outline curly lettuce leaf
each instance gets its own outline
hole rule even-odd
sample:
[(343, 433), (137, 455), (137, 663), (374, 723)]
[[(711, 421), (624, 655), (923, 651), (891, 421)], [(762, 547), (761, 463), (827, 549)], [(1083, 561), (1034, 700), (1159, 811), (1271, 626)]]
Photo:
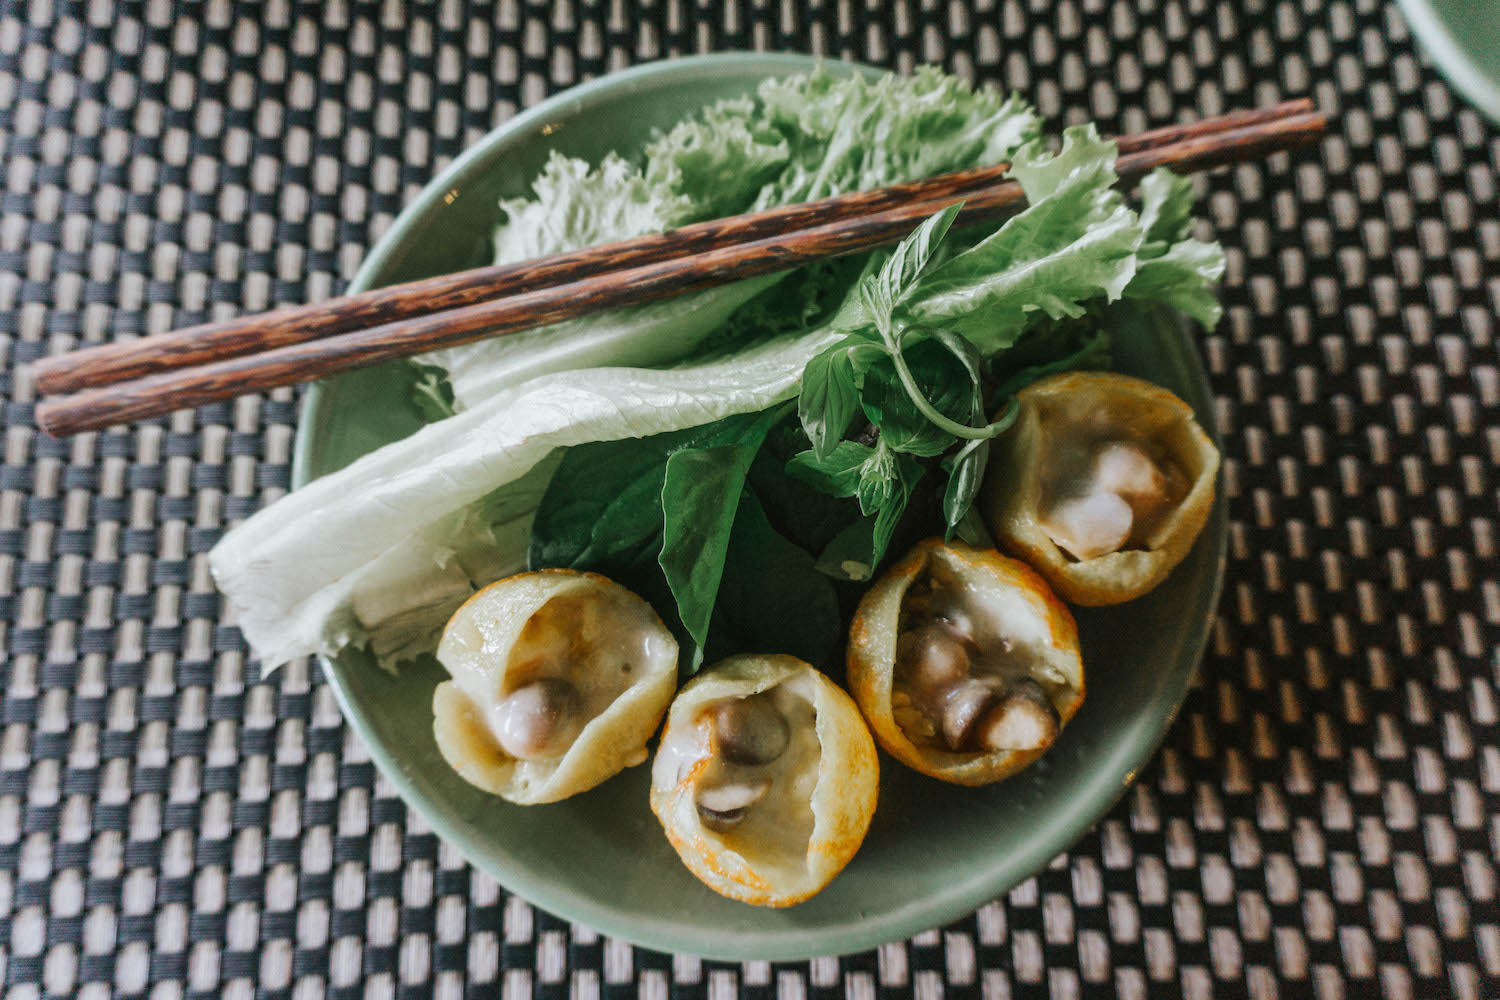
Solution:
[(1225, 269), (1225, 257), (1221, 246), (1191, 238), (1194, 200), (1192, 180), (1159, 167), (1141, 181), (1141, 224), (1145, 234), (1136, 275), (1125, 289), (1125, 297), (1139, 301), (1165, 303), (1192, 317), (1206, 329), (1212, 329), (1221, 317), (1222, 308), (1216, 289)]
[[(639, 164), (611, 154), (596, 166), (555, 154), (534, 182), (532, 195), (501, 202), (505, 220), (495, 234), (495, 262), (507, 263), (675, 227), (690, 222), (903, 181), (1004, 160), (1037, 132), (1037, 119), (1021, 99), (974, 87), (926, 66), (911, 76), (834, 75), (826, 70), (765, 82), (754, 96), (720, 101), (650, 140)], [(430, 352), (419, 360), (446, 370), (457, 409), (476, 406), (489, 396), (543, 374), (593, 366), (655, 366), (682, 360), (729, 325), (770, 336), (782, 323), (758, 330), (768, 311), (753, 301), (789, 276), (771, 275), (650, 305), (614, 311), (521, 334)], [(853, 275), (835, 272), (839, 288), (829, 295), (827, 271), (809, 276), (807, 268), (792, 276), (787, 301), (840, 301)], [(749, 303), (753, 313), (735, 322), (735, 312)]]
[(1119, 298), (1137, 271), (1137, 253), (1143, 238), (1138, 217), (1113, 188), (1115, 143), (1101, 140), (1092, 126), (1068, 129), (1060, 153), (1051, 157), (1037, 144), (1018, 152), (1012, 172), (1027, 194), (1028, 207), (978, 244), (932, 269), (907, 298), (903, 308), (910, 322), (946, 328), (964, 336), (987, 356), (1012, 345), (1033, 320), (1043, 315), (1056, 319), (1083, 315), (1084, 302), (1096, 297)]

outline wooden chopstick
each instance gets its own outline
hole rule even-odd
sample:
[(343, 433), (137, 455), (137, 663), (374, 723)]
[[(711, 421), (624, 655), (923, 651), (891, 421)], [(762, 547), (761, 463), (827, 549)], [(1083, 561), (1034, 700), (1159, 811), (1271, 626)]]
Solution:
[[(605, 309), (639, 304), (897, 242), (925, 217), (960, 199), (965, 203), (957, 225), (999, 218), (1024, 200), (1018, 183), (1003, 181), (955, 195), (908, 203), (880, 211), (620, 270), (609, 271), (564, 284), (240, 356), (180, 371), (171, 371), (43, 402), (36, 410), (38, 425), (53, 435), (63, 435), (142, 418), (455, 345), (555, 323)], [(1214, 131), (1191, 129), (1169, 142), (1128, 152), (1117, 160), (1117, 172), (1127, 181), (1162, 165), (1182, 173), (1238, 162), (1296, 146), (1319, 137), (1327, 126), (1323, 115), (1306, 111)]]
[[(754, 241), (914, 203), (958, 196), (1002, 181), (1008, 163), (942, 175), (908, 183), (689, 225), (673, 230), (513, 264), (482, 267), (327, 300), (69, 352), (35, 361), (31, 369), (38, 394), (58, 394), (215, 362), (422, 315), (442, 312), (505, 296), (565, 284), (601, 274)], [(1120, 137), (1116, 142), (1121, 155), (1313, 111), (1312, 101), (1301, 99)]]

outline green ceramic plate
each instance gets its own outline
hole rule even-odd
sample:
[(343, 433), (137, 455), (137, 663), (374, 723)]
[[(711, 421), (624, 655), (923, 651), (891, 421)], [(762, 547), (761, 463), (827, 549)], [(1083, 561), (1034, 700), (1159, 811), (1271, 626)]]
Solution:
[[(505, 886), (552, 912), (652, 948), (694, 952), (727, 959), (790, 959), (862, 949), (954, 920), (1031, 876), (1099, 819), (1152, 754), (1183, 697), (1205, 641), (1221, 578), (1226, 529), (1222, 503), (1192, 555), (1168, 582), (1147, 598), (1119, 608), (1079, 614), (1088, 673), (1088, 701), (1051, 753), (1021, 776), (987, 789), (963, 790), (924, 778), (885, 758), (879, 810), (860, 854), (829, 888), (809, 902), (783, 911), (762, 910), (720, 898), (695, 881), (676, 857), (647, 807), (648, 767), (634, 768), (591, 792), (554, 805), (518, 808), (467, 785), (441, 760), (431, 734), (430, 696), (439, 672), (414, 670), (393, 678), (353, 652), (326, 665), (345, 714), (388, 779), (434, 829)], [(401, 216), (374, 249), (353, 283), (358, 290), (475, 264), (485, 258), (498, 195), (521, 193), (551, 150), (596, 159), (608, 150), (636, 151), (652, 127), (669, 125), (705, 102), (749, 91), (763, 77), (810, 69), (803, 57), (733, 55), (679, 60), (635, 68), (567, 91), (507, 123), (446, 169)], [(418, 427), (400, 366), (357, 372), (314, 387), (305, 395), (292, 481), (300, 485)], [(1192, 343), (1174, 328), (1143, 342), (1121, 344), (1121, 366), (1169, 387), (1193, 403), (1205, 424), (1212, 420), (1207, 384)]]
[(1440, 70), (1453, 86), (1493, 120), (1500, 123), (1500, 0), (1399, 0), (1406, 19)]

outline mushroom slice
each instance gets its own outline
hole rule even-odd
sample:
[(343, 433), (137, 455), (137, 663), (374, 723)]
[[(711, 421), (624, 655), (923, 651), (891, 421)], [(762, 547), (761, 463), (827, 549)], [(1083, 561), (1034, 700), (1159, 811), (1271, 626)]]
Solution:
[(706, 825), (713, 829), (725, 829), (740, 822), (750, 808), (764, 798), (773, 783), (768, 775), (759, 775), (749, 779), (701, 787), (695, 799), (700, 817)]
[(772, 763), (784, 753), (790, 743), (791, 731), (787, 719), (770, 694), (762, 693), (747, 697), (722, 699), (709, 707), (713, 723), (711, 744), (716, 754), (729, 762), (753, 766)]
[(705, 670), (683, 687), (672, 704), (652, 771), (650, 806), (688, 869), (716, 893), (754, 905), (781, 907), (801, 902), (824, 888), (858, 851), (874, 811), (879, 784), (875, 744), (851, 698), (811, 666), (790, 656), (736, 656)]
[(996, 552), (933, 539), (920, 543), (871, 587), (856, 610), (848, 648), (849, 688), (880, 746), (903, 763), (933, 777), (964, 786), (996, 782), (1027, 766), (1049, 748), (1083, 701), (1084, 679), (1075, 624), (1068, 610), (1029, 566)]
[(600, 576), (568, 570), (544, 570), (506, 578), (476, 593), (449, 620), (436, 654), (453, 679), (439, 684), (434, 694), (434, 737), (446, 761), (471, 784), (520, 804), (552, 802), (586, 790), (624, 769), (646, 760), (645, 744), (659, 724), (676, 687), (677, 643), (648, 605), (635, 594)]
[(1187, 554), (1205, 524), (1214, 499), (1219, 453), (1187, 404), (1167, 390), (1143, 380), (1115, 373), (1073, 372), (1040, 380), (1017, 394), (1018, 416), (1014, 426), (997, 444), (984, 485), (980, 507), (1002, 547), (1032, 565), (1066, 601), (1087, 606), (1114, 604), (1138, 597), (1160, 584)]
[(977, 724), (974, 740), (982, 748), (999, 751), (1030, 751), (1046, 749), (1056, 740), (1061, 728), (1059, 713), (1039, 684), (1025, 678), (1013, 686), (1012, 690), (991, 707)]

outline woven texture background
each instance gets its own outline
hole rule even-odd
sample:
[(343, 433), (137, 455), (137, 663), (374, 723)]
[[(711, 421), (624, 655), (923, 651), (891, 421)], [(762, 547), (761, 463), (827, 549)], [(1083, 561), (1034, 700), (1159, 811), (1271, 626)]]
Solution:
[[(8, 996), (298, 997), (543, 996), (688, 998), (1063, 997), (1500, 997), (1500, 722), (1500, 582), (1496, 553), (1500, 388), (1494, 342), (1500, 293), (1500, 132), (1460, 103), (1419, 55), (1393, 3), (1366, 0), (660, 0), (635, 8), (621, 0), (146, 2), (0, 0), (0, 346), (6, 365), (0, 508), (0, 979)], [(902, 67), (925, 61), (1025, 92), (1055, 124), (1091, 118), (1113, 132), (1309, 93), (1337, 122), (1320, 150), (1211, 177), (1204, 213), (1229, 252), (1226, 322), (1202, 341), (1226, 434), (1231, 546), (1228, 580), (1202, 677), (1156, 760), (1097, 829), (1035, 879), (955, 924), (867, 954), (782, 965), (726, 965), (645, 952), (539, 913), (468, 867), (393, 796), (307, 665), (261, 682), (208, 579), (202, 558), (224, 527), (285, 490), (295, 400), (289, 392), (62, 442), (36, 434), (24, 362), (70, 345), (334, 294), (404, 202), (446, 161), (516, 110), (583, 78), (647, 58), (730, 47), (808, 50)]]

